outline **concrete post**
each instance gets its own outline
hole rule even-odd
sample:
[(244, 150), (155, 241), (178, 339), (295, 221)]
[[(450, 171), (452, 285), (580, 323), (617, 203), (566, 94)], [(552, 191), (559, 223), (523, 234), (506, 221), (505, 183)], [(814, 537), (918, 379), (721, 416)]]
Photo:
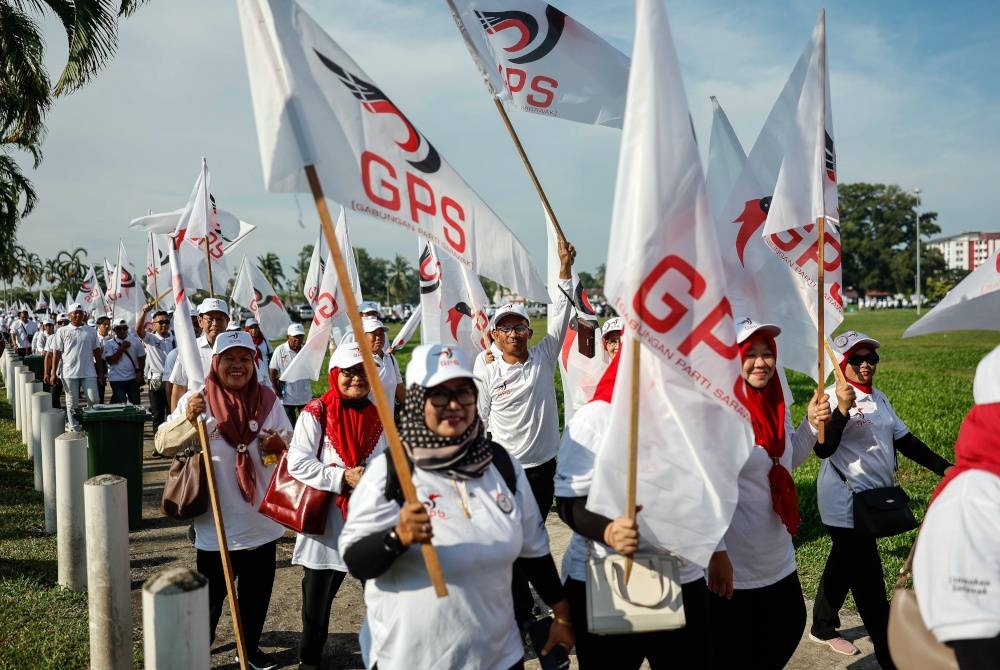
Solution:
[(127, 483), (124, 477), (116, 475), (99, 475), (87, 480), (83, 486), (86, 523), (86, 544), (90, 645), (90, 667), (94, 670), (128, 670), (132, 667), (129, 556), (128, 544)]
[(51, 393), (43, 391), (43, 384), (35, 381), (32, 385), (33, 392), (31, 396), (31, 452), (34, 468), (34, 479), (35, 491), (43, 492), (43, 474), (41, 452), (41, 413), (51, 408)]
[(6, 383), (7, 377), (7, 366), (10, 353), (9, 347), (5, 347), (2, 354), (0, 354), (0, 375), (2, 375), (4, 383)]
[(87, 586), (84, 506), (83, 493), (83, 484), (87, 477), (87, 439), (85, 433), (67, 432), (58, 436), (55, 441), (56, 462), (58, 583), (73, 590), (85, 591)]
[(43, 479), (43, 498), (45, 521), (45, 532), (51, 534), (56, 532), (57, 526), (57, 516), (56, 511), (57, 501), (55, 439), (64, 432), (65, 415), (62, 410), (50, 409), (42, 412), (41, 423), (41, 456)]
[(34, 389), (35, 378), (34, 373), (29, 370), (27, 373), (22, 375), (22, 383), (20, 390), (22, 391), (23, 405), (21, 416), (22, 424), (21, 430), (22, 436), (22, 442), (26, 448), (26, 453), (28, 457), (32, 457), (31, 444), (31, 408), (32, 396)]
[(210, 654), (208, 612), (208, 587), (206, 578), (190, 568), (173, 568), (156, 574), (144, 583), (142, 602), (145, 670), (208, 670), (210, 666)]
[(6, 361), (4, 365), (4, 382), (7, 400), (11, 405), (13, 410), (13, 399), (14, 395), (13, 378), (13, 370), (16, 363), (15, 357), (8, 353)]
[(15, 426), (18, 431), (23, 430), (21, 417), (23, 406), (23, 397), (21, 387), (23, 383), (22, 373), (28, 373), (28, 368), (22, 364), (19, 364), (14, 367), (13, 381), (14, 391), (14, 410)]

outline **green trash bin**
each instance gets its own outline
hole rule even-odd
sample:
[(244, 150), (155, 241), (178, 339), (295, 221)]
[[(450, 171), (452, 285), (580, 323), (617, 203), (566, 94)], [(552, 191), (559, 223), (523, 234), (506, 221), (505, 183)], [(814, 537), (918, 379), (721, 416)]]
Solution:
[(128, 517), (129, 530), (140, 529), (142, 522), (143, 472), (143, 439), (144, 423), (151, 420), (152, 416), (145, 408), (126, 404), (98, 405), (76, 409), (75, 413), (88, 437), (88, 477), (106, 474), (122, 475), (127, 481)]
[(44, 356), (38, 355), (30, 355), (23, 358), (22, 363), (28, 367), (34, 374), (36, 381), (43, 381), (44, 369)]

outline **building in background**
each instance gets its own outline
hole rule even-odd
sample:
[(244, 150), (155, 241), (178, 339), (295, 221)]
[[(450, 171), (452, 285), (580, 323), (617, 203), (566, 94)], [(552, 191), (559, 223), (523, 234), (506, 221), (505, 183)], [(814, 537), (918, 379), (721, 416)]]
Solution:
[(928, 241), (924, 246), (939, 250), (945, 259), (948, 269), (971, 271), (987, 260), (1000, 246), (1000, 232), (964, 232), (957, 235), (943, 237)]

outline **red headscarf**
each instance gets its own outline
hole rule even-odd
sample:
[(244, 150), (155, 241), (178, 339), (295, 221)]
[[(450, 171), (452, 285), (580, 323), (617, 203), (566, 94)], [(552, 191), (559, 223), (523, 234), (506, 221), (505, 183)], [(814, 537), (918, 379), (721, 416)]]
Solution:
[(256, 491), (256, 475), (247, 446), (253, 442), (276, 401), (276, 396), (271, 390), (260, 385), (257, 378), (256, 369), (251, 370), (248, 383), (241, 390), (229, 390), (222, 385), (218, 372), (219, 356), (213, 356), (211, 369), (205, 381), (204, 396), (215, 420), (219, 431), (226, 442), (237, 450), (236, 467), (237, 482), (243, 498), (250, 504), (254, 503)]
[(956, 463), (940, 483), (931, 498), (931, 503), (950, 482), (963, 472), (974, 469), (986, 470), (1000, 477), (1000, 403), (974, 404), (962, 424), (954, 450)]
[(616, 354), (612, 359), (602, 376), (597, 385), (591, 401), (603, 401), (609, 403), (611, 402), (614, 386), (618, 371), (619, 363), (621, 356)]
[(873, 393), (873, 388), (871, 384), (864, 384), (851, 380), (846, 374), (846, 369), (848, 365), (848, 358), (853, 354), (856, 349), (863, 348), (867, 348), (871, 351), (875, 351), (874, 347), (869, 342), (861, 342), (851, 349), (845, 352), (839, 366), (844, 374), (848, 383), (864, 393), (869, 394)]
[(254, 326), (246, 326), (244, 331), (251, 335), (251, 337), (255, 345), (255, 358), (259, 364), (262, 359), (262, 354), (260, 350), (260, 345), (266, 340), (258, 324), (256, 335), (251, 330)]
[[(775, 374), (763, 389), (756, 389), (741, 378), (736, 384), (737, 391), (750, 413), (756, 444), (765, 449), (773, 464), (768, 475), (773, 509), (792, 536), (796, 534), (800, 521), (797, 498), (794, 482), (789, 472), (779, 461), (786, 448), (785, 433), (785, 418), (786, 408), (780, 382)], [(774, 337), (758, 335), (749, 338), (739, 345), (743, 357), (755, 341), (763, 339), (777, 357), (777, 350)]]
[[(324, 433), (347, 469), (359, 466), (370, 457), (383, 431), (376, 407), (367, 397), (360, 399), (349, 399), (343, 396), (337, 385), (340, 369), (335, 367), (331, 369), (328, 377), (330, 390), (318, 399), (306, 405), (305, 409), (319, 421), (323, 421), (320, 412), (325, 412)], [(350, 491), (347, 491), (336, 496), (336, 504), (344, 519), (346, 519)]]

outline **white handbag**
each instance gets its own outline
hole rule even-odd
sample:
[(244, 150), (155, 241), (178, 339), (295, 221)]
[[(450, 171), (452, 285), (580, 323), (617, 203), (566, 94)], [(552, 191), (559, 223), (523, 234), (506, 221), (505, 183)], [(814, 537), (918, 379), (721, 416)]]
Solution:
[(602, 557), (588, 557), (586, 587), (588, 632), (600, 635), (622, 634), (677, 629), (686, 624), (679, 574), (679, 560), (670, 554), (638, 553), (633, 556), (632, 572), (627, 585), (625, 579), (625, 557), (615, 554)]

